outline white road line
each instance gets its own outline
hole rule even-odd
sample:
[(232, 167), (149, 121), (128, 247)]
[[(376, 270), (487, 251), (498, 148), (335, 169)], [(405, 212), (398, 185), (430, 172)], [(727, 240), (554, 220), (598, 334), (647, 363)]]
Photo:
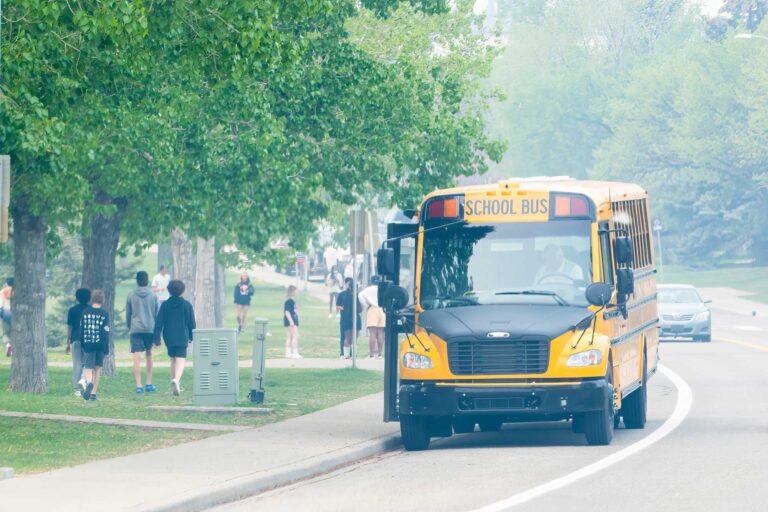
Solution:
[(746, 325), (739, 325), (734, 327), (734, 328), (738, 330), (754, 332), (758, 332), (764, 330), (761, 328), (756, 326)]
[(608, 456), (571, 473), (505, 499), (478, 509), (472, 512), (494, 512), (506, 510), (558, 489), (562, 488), (588, 476), (592, 475), (617, 463), (649, 447), (660, 440), (673, 431), (682, 423), (690, 411), (693, 400), (692, 390), (684, 380), (674, 372), (663, 365), (659, 365), (659, 371), (668, 377), (679, 391), (676, 405), (672, 414), (660, 427), (644, 438)]

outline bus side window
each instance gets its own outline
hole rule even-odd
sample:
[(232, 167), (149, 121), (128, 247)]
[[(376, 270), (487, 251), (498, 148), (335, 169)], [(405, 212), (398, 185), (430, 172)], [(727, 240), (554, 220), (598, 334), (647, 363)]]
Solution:
[(399, 280), (399, 284), (408, 291), (409, 299), (408, 305), (414, 304), (415, 290), (415, 271), (416, 249), (416, 239), (413, 237), (407, 237), (400, 240)]
[(614, 286), (614, 281), (613, 264), (611, 251), (610, 234), (607, 232), (608, 228), (608, 223), (601, 223), (600, 229), (605, 231), (600, 233), (601, 256), (603, 278), (603, 282)]

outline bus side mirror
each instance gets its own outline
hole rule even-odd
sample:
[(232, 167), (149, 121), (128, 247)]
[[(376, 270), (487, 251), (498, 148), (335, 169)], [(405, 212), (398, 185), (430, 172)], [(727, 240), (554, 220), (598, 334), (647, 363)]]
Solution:
[(390, 248), (382, 248), (377, 251), (377, 274), (392, 279), (395, 274), (395, 257), (394, 250)]
[(614, 257), (617, 265), (624, 265), (628, 266), (632, 264), (633, 258), (632, 241), (630, 236), (619, 236), (614, 241)]
[(618, 296), (622, 297), (621, 302), (625, 302), (627, 296), (634, 294), (634, 272), (632, 268), (620, 268), (616, 269), (617, 283), (617, 292)]
[(408, 295), (408, 291), (403, 287), (393, 284), (389, 284), (383, 294), (384, 296), (383, 308), (387, 314), (391, 314), (404, 308), (408, 305), (409, 296)]
[(606, 306), (610, 302), (613, 291), (613, 287), (606, 283), (599, 282), (590, 284), (586, 289), (585, 296), (588, 302), (592, 305), (602, 307)]
[(378, 304), (382, 305), (385, 304), (386, 298), (386, 292), (389, 286), (393, 284), (391, 281), (383, 280), (378, 284), (377, 289), (377, 298)]

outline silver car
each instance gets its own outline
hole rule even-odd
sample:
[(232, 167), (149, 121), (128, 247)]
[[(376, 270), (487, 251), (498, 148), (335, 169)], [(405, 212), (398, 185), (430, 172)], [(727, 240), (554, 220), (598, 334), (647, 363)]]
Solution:
[(711, 301), (702, 299), (694, 286), (678, 284), (669, 284), (667, 285), (658, 285), (657, 290), (660, 335), (660, 339), (680, 338), (682, 337), (705, 342), (711, 341), (711, 313), (708, 305)]

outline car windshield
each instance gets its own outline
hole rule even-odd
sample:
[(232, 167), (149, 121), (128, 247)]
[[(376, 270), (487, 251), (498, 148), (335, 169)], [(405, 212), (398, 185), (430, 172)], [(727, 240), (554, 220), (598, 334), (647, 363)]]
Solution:
[(481, 224), (453, 223), (441, 227), (425, 226), (420, 293), (420, 304), (426, 309), (477, 305), (481, 304), (526, 303), (561, 305), (588, 305), (584, 293), (587, 284), (592, 282), (590, 223), (585, 220), (567, 220), (542, 223), (497, 223)]
[(696, 290), (689, 288), (671, 288), (663, 289), (659, 288), (657, 291), (657, 299), (659, 303), (698, 303), (702, 302)]

